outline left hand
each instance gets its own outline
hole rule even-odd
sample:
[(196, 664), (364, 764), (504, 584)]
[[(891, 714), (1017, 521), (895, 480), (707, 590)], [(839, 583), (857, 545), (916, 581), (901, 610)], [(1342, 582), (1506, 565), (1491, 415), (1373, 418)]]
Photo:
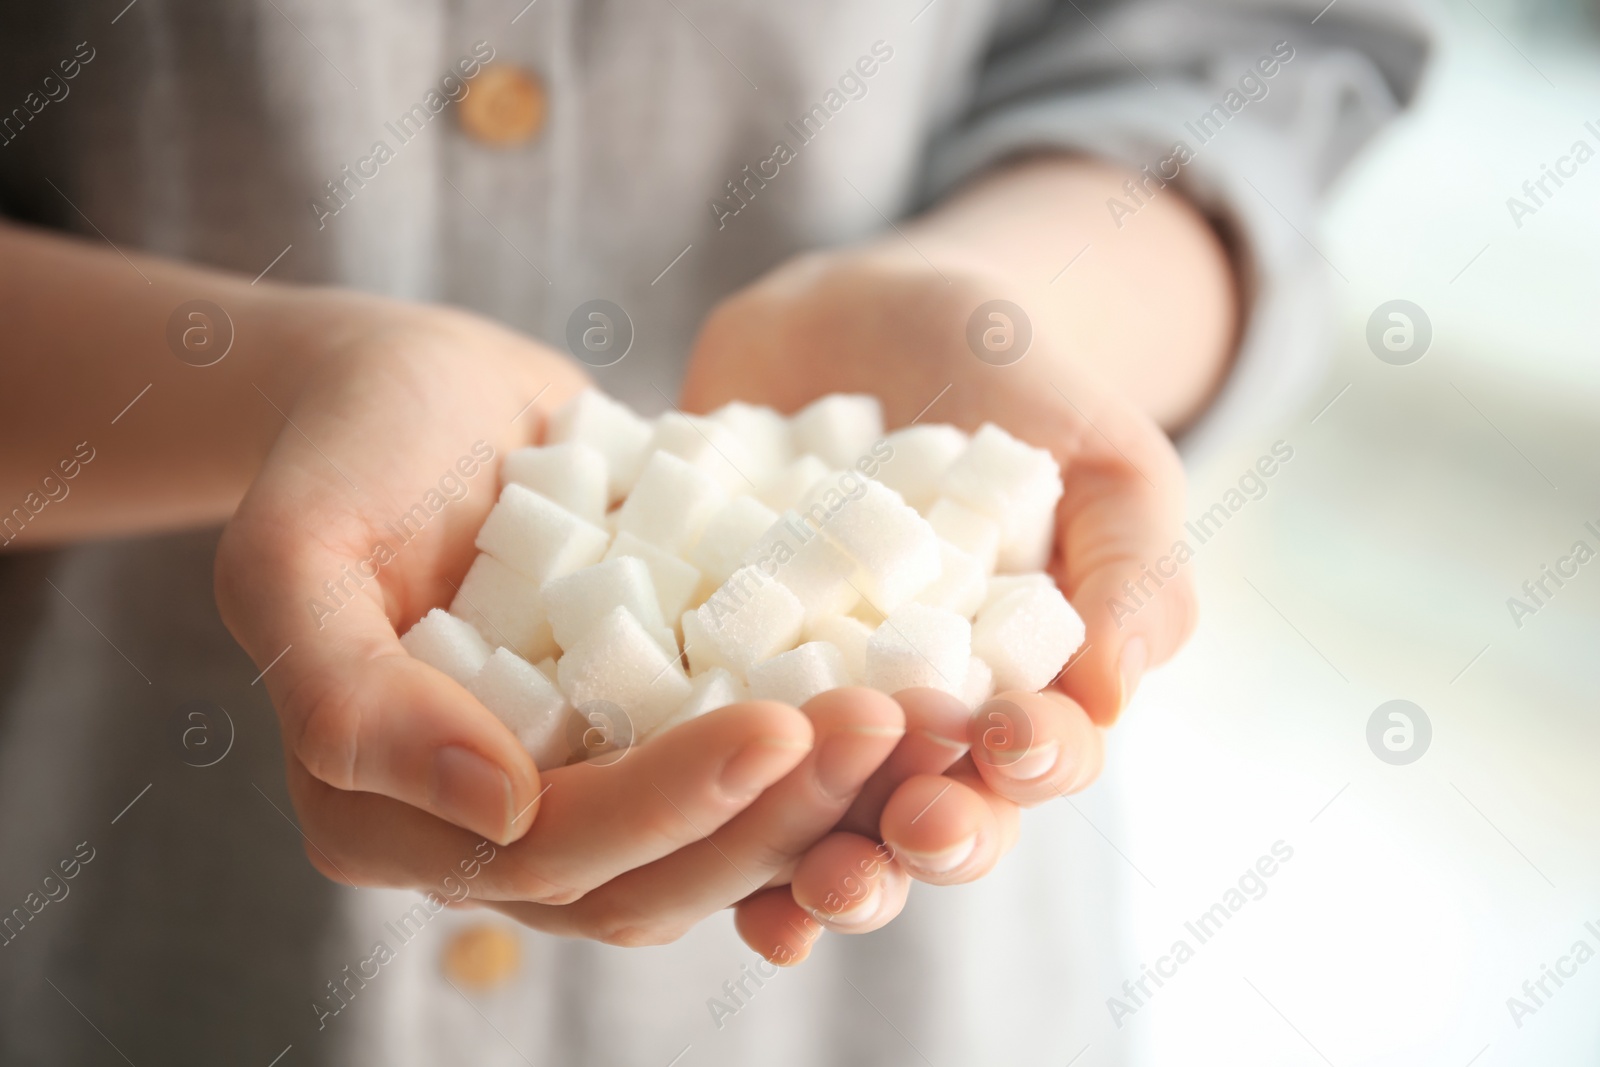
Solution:
[[(1001, 693), (1026, 719), (998, 730), (979, 720), (958, 743), (983, 742), (952, 766), (923, 773), (913, 759), (883, 772), (903, 778), (884, 792), (881, 817), (823, 839), (796, 867), (790, 889), (770, 889), (739, 904), (740, 935), (758, 952), (784, 963), (803, 959), (811, 939), (798, 933), (806, 913), (833, 929), (862, 933), (890, 921), (904, 902), (904, 875), (941, 884), (970, 881), (986, 873), (1015, 839), (1016, 810), (1089, 785), (1100, 770), (1100, 728), (1116, 720), (1146, 669), (1171, 657), (1195, 625), (1196, 601), (1188, 573), (1180, 568), (1129, 616), (1126, 583), (1151, 589), (1150, 567), (1179, 540), (1185, 483), (1177, 454), (1160, 427), (1051, 335), (1045, 314), (1036, 316), (1030, 350), (1014, 365), (994, 366), (979, 360), (966, 344), (967, 321), (979, 303), (1002, 296), (1026, 304), (999, 275), (945, 259), (937, 269), (903, 242), (800, 256), (725, 301), (710, 314), (692, 353), (683, 393), (684, 408), (704, 412), (736, 398), (792, 412), (818, 396), (839, 392), (871, 393), (882, 400), (890, 429), (919, 418), (974, 429), (987, 420), (1054, 454), (1065, 475), (1051, 571), (1087, 626), (1086, 642), (1064, 673), (1042, 694)], [(881, 884), (876, 910), (853, 908), (836, 923), (831, 901), (853, 900)], [(891, 858), (876, 850), (873, 831), (894, 850)], [(906, 747), (918, 735), (909, 705)], [(972, 840), (965, 860), (946, 866)]]

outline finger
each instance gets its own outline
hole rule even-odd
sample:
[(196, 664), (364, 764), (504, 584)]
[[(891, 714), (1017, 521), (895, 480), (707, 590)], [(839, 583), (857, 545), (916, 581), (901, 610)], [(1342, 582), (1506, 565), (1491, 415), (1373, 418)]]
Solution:
[(804, 706), (817, 738), (810, 755), (788, 775), (706, 839), (693, 842), (654, 863), (626, 872), (593, 891), (555, 918), (571, 933), (615, 944), (660, 944), (675, 940), (700, 920), (761, 889), (831, 829), (871, 773), (882, 764), (903, 734), (903, 713), (894, 699), (873, 690), (847, 688), (818, 695)]
[(1183, 470), (1169, 444), (1152, 430), (1153, 442), (1124, 441), (1129, 456), (1075, 458), (1066, 480), (1067, 490), (1057, 514), (1062, 517), (1058, 537), (1062, 587), (1086, 626), (1085, 645), (1056, 684), (1103, 726), (1114, 722), (1134, 693), (1145, 670), (1170, 658), (1194, 630), (1198, 607), (1190, 571), (1183, 565), (1191, 551), (1182, 539)]
[[(231, 630), (256, 661), (278, 710), (285, 748), (313, 777), (335, 788), (392, 797), (499, 843), (514, 840), (529, 824), (541, 782), (530, 758), (507, 729), (457, 682), (405, 654), (374, 585), (358, 590), (346, 582), (350, 595), (338, 611), (314, 612), (310, 606), (328, 603), (322, 584), (350, 571), (351, 561), (332, 534), (315, 542), (290, 544), (290, 535), (259, 536), (231, 527), (218, 556), (218, 599)], [(255, 545), (264, 558), (237, 559), (245, 544)]]
[(1058, 692), (1047, 690), (1041, 693), (1010, 691), (997, 695), (972, 713), (971, 734), (973, 740), (972, 761), (985, 783), (997, 794), (1023, 806), (1031, 806), (1083, 789), (1097, 778), (1104, 760), (1103, 732), (1075, 702)]
[(889, 847), (872, 839), (849, 833), (832, 833), (811, 848), (797, 866), (791, 888), (795, 904), (816, 923), (829, 930), (844, 933), (866, 933), (886, 925), (903, 909), (909, 890), (909, 878)]
[(886, 804), (880, 826), (881, 835), (905, 870), (919, 881), (944, 885), (972, 881), (988, 873), (997, 861), (1015, 844), (1020, 816), (1015, 805), (986, 789), (967, 764), (945, 776), (918, 776), (903, 783)]
[[(799, 710), (769, 701), (729, 706), (691, 721), (609, 763), (594, 760), (549, 771), (537, 818), (525, 836), (498, 851), (471, 884), (472, 896), (488, 900), (528, 900), (565, 905), (626, 871), (666, 856), (720, 827), (804, 759), (811, 747), (811, 724)], [(339, 872), (358, 884), (429, 886), (461, 856), (472, 854), (473, 836), (389, 799), (368, 794), (344, 794), (316, 782), (322, 789), (307, 796), (307, 834)]]
[(808, 957), (812, 947), (820, 937), (824, 928), (796, 903), (789, 884), (767, 889), (740, 902), (735, 909), (735, 929), (746, 944), (768, 961), (783, 966), (794, 966)]
[(964, 703), (941, 691), (930, 689), (910, 689), (894, 694), (905, 715), (905, 734), (890, 756), (867, 781), (836, 829), (869, 837), (877, 837), (879, 820), (885, 803), (898, 785), (913, 775), (941, 773), (967, 753), (970, 712)]

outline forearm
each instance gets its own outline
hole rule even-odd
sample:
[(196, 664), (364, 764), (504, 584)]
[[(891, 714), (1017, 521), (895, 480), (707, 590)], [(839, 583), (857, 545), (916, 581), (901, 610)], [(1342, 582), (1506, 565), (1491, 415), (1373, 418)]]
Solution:
[(984, 273), (998, 279), (1007, 291), (995, 294), (1014, 300), (1053, 342), (1052, 348), (1089, 368), (1169, 431), (1183, 427), (1202, 410), (1226, 373), (1238, 333), (1238, 297), (1230, 263), (1214, 231), (1200, 214), (1174, 190), (1161, 191), (1118, 228), (1106, 207), (1109, 198), (1128, 199), (1122, 182), (1130, 175), (1113, 166), (1055, 155), (1022, 161), (993, 171), (903, 228), (916, 251), (937, 265)]
[[(280, 430), (311, 365), (347, 317), (330, 313), (349, 299), (271, 285), (129, 252), (128, 260), (106, 245), (0, 225), (0, 322), (5, 323), (0, 388), (0, 546), (16, 548), (80, 538), (219, 521), (230, 513)], [(168, 344), (168, 322), (180, 304), (207, 300), (225, 309), (234, 337), (225, 357), (210, 367), (190, 365), (219, 355), (228, 327), (186, 320), (181, 328), (194, 328), (184, 362)]]

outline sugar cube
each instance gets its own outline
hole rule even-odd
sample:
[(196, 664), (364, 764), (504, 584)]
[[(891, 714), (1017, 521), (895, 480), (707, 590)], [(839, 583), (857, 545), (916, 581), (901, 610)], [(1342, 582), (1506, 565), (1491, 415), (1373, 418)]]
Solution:
[[(1052, 513), (1063, 492), (1060, 467), (1048, 451), (1030, 446), (992, 424), (985, 423), (972, 438), (967, 450), (953, 463), (940, 482), (941, 493), (993, 518), (1001, 525), (1001, 568), (1007, 569), (1008, 552), (1018, 555), (1036, 555), (1040, 518)], [(1022, 565), (1013, 561), (1011, 570)]]
[(748, 672), (752, 698), (777, 701), (799, 707), (816, 695), (852, 684), (840, 649), (825, 641), (810, 641), (757, 665)]
[(914, 687), (935, 688), (962, 699), (964, 695), (972, 648), (972, 626), (966, 619), (945, 609), (911, 603), (890, 614), (869, 640), (866, 651), (866, 685), (890, 693)]
[(516, 483), (506, 485), (477, 535), (476, 546), (538, 584), (596, 562), (606, 550), (609, 538), (605, 530), (587, 522), (539, 494)]
[(888, 435), (885, 441), (891, 457), (880, 463), (875, 479), (900, 493), (907, 503), (923, 512), (938, 495), (939, 482), (950, 466), (968, 447), (968, 435), (955, 426), (923, 424), (905, 427)]
[(759, 485), (763, 484), (784, 467), (794, 457), (792, 438), (788, 420), (773, 408), (735, 401), (727, 404), (713, 412), (710, 417), (729, 428), (744, 445), (752, 467), (745, 472)]
[(534, 660), (553, 654), (556, 648), (537, 584), (489, 555), (479, 554), (463, 579), (449, 609), (451, 614), (472, 624), (489, 644), (508, 648), (524, 658)]
[(985, 514), (948, 497), (939, 497), (925, 510), (925, 517), (940, 538), (976, 557), (987, 574), (994, 574), (1001, 538), (1000, 524)]
[(745, 555), (745, 564), (760, 567), (763, 573), (774, 576), (800, 600), (808, 617), (848, 612), (861, 597), (852, 580), (858, 566), (852, 558), (792, 510), (784, 514)]
[(542, 771), (563, 765), (569, 753), (565, 730), (568, 707), (566, 698), (538, 669), (506, 648), (497, 648), (466, 688), (505, 725), (511, 730)]
[(665, 413), (656, 421), (650, 448), (675, 455), (710, 475), (729, 493), (754, 492), (760, 475), (746, 445), (728, 425), (704, 416), (690, 415), (674, 410)]
[(586, 567), (549, 582), (541, 590), (546, 612), (556, 643), (564, 650), (570, 649), (581, 640), (616, 607), (626, 608), (652, 635), (659, 637), (664, 631), (670, 636), (663, 646), (670, 656), (679, 651), (664, 621), (648, 567), (643, 560), (633, 556), (623, 556)]
[(593, 389), (586, 389), (575, 396), (552, 417), (547, 435), (547, 443), (581, 442), (601, 452), (606, 464), (609, 501), (614, 502), (623, 498), (631, 489), (647, 457), (652, 431), (651, 425), (627, 407)]
[(874, 629), (858, 619), (847, 615), (825, 615), (809, 619), (805, 625), (802, 636), (806, 642), (823, 641), (830, 643), (842, 653), (845, 669), (853, 685), (864, 681), (866, 647)]
[(473, 626), (441, 609), (435, 608), (422, 617), (399, 641), (411, 656), (441, 671), (463, 686), (467, 685), (489, 658), (492, 650)]
[(702, 580), (701, 572), (694, 566), (631, 533), (624, 532), (617, 535), (604, 558), (608, 560), (628, 556), (640, 558), (649, 570), (663, 618), (674, 622), (691, 603)]
[[(746, 566), (737, 571), (695, 613), (697, 624), (695, 637), (709, 646), (699, 651), (699, 660), (709, 666), (724, 666), (742, 677), (756, 664), (794, 647), (800, 635), (805, 613), (802, 603), (785, 585), (771, 578), (756, 567)], [(697, 659), (687, 621), (684, 635), (692, 663)]]
[(1056, 588), (1055, 580), (1048, 574), (1040, 572), (1030, 572), (1018, 574), (996, 575), (990, 577), (984, 600), (979, 609), (980, 613), (999, 600), (1017, 590), (1028, 588)]
[(590, 523), (601, 526), (606, 513), (608, 500), (608, 476), (604, 456), (590, 445), (575, 441), (541, 447), (518, 448), (507, 454), (501, 467), (501, 484), (516, 483), (531, 489)]
[(780, 516), (754, 496), (737, 496), (730, 500), (713, 516), (704, 533), (690, 555), (691, 562), (700, 569), (704, 580), (713, 589), (725, 581), (740, 565), (745, 555), (778, 520)]
[(941, 566), (940, 576), (915, 596), (917, 602), (947, 609), (968, 619), (975, 615), (983, 601), (988, 581), (984, 568), (974, 556), (940, 539), (938, 543)]
[(708, 670), (692, 678), (689, 695), (680, 707), (653, 729), (649, 736), (657, 736), (687, 721), (723, 707), (749, 699), (749, 691), (743, 682), (725, 669), (718, 667)]
[(628, 532), (680, 557), (692, 549), (712, 517), (727, 500), (727, 493), (712, 476), (670, 453), (656, 452), (648, 460), (634, 488), (618, 511), (618, 532)]
[(1085, 625), (1057, 588), (1033, 583), (1013, 590), (981, 610), (973, 626), (973, 652), (991, 665), (996, 689), (1034, 691), (1043, 688), (1058, 674), (1085, 637)]
[(793, 416), (790, 425), (797, 452), (814, 454), (834, 468), (852, 469), (860, 457), (870, 454), (872, 443), (883, 436), (884, 424), (881, 404), (876, 397), (859, 394), (832, 394), (816, 400)]
[(829, 465), (815, 455), (801, 455), (772, 475), (762, 485), (757, 495), (760, 500), (775, 511), (782, 512), (795, 507), (817, 483), (828, 476), (830, 472)]
[(632, 737), (644, 737), (681, 705), (690, 692), (690, 683), (682, 672), (677, 656), (666, 653), (654, 637), (626, 607), (614, 607), (561, 657), (556, 666), (560, 687), (580, 713), (593, 702), (603, 701), (618, 707), (630, 718)]
[(994, 693), (994, 682), (992, 670), (984, 660), (976, 656), (969, 658), (968, 672), (962, 698), (968, 709), (975, 710), (992, 697)]
[(997, 558), (997, 569), (1007, 573), (1016, 573), (1043, 570), (1051, 562), (1055, 538), (1056, 518), (1053, 502), (1050, 507), (1030, 514), (1020, 513), (1015, 517), (1013, 534), (1002, 543)]
[(827, 539), (840, 547), (858, 566), (854, 581), (860, 594), (880, 610), (891, 615), (939, 577), (941, 564), (937, 538), (931, 526), (892, 490), (876, 482), (866, 481), (859, 497), (847, 498), (828, 518), (823, 529)]

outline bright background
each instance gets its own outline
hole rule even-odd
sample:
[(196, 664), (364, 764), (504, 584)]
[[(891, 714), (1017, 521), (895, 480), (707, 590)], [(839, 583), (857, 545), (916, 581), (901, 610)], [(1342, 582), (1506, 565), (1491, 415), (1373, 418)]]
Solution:
[[(1121, 852), (1137, 962), (1152, 963), (1278, 839), (1296, 851), (1254, 900), (1109, 1041), (1132, 1041), (1141, 1062), (1165, 1065), (1600, 1064), (1600, 957), (1588, 963), (1518, 1029), (1505, 1002), (1582, 937), (1600, 951), (1600, 861), (1600, 558), (1585, 567), (1518, 629), (1505, 602), (1580, 538), (1600, 549), (1585, 520), (1600, 526), (1600, 160), (1593, 160), (1517, 230), (1504, 201), (1583, 136), (1585, 119), (1600, 127), (1600, 51), (1578, 11), (1464, 1), (1421, 102), (1350, 172), (1313, 241), (1350, 281), (1330, 280), (1340, 307), (1337, 360), (1311, 402), (1272, 431), (1207, 460), (1194, 474), (1189, 511), (1198, 516), (1279, 438), (1295, 455), (1196, 557), (1205, 617), (1192, 646), (1148, 682), (1112, 739), (1110, 797), (1085, 796), (1082, 847)], [(1417, 302), (1431, 318), (1435, 337), (1421, 362), (1399, 368), (1377, 360), (1364, 341), (1368, 315), (1395, 297)], [(1421, 706), (1434, 728), (1427, 754), (1406, 767), (1382, 763), (1366, 745), (1366, 721), (1379, 704), (1400, 697)]]

